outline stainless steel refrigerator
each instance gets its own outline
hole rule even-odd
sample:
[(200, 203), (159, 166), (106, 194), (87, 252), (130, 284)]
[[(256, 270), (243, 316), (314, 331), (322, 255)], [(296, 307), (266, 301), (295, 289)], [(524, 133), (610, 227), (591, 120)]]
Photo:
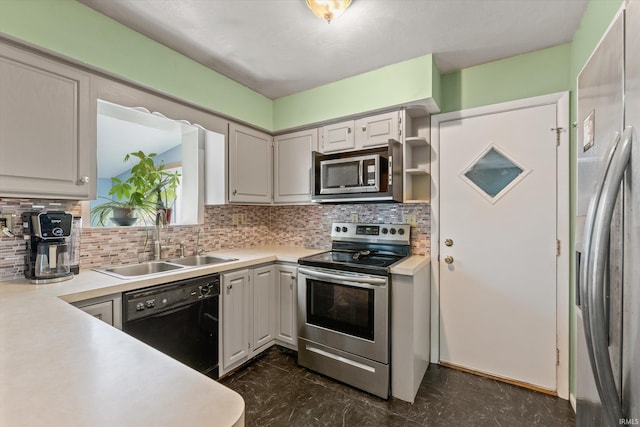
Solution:
[(577, 332), (576, 361), (576, 418), (578, 427), (640, 425), (640, 108), (640, 0), (626, 0), (624, 11), (617, 15), (578, 77), (577, 205), (576, 232), (577, 287), (576, 294)]

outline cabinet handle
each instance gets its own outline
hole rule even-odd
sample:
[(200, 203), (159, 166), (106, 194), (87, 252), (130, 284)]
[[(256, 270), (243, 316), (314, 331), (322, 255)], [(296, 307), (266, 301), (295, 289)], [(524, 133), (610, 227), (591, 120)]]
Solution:
[(231, 285), (227, 285), (226, 290), (227, 288), (227, 293), (228, 293), (232, 290), (233, 286), (230, 284)]
[(89, 183), (90, 180), (88, 176), (83, 176), (85, 177), (81, 177), (78, 181), (78, 185), (82, 185), (88, 183)]
[(347, 132), (349, 135), (352, 131), (350, 127), (348, 129), (347, 127)]
[(238, 194), (237, 193), (237, 191), (235, 188), (232, 193), (234, 195)]
[(367, 127), (366, 126), (362, 126), (361, 128), (362, 132), (366, 132)]

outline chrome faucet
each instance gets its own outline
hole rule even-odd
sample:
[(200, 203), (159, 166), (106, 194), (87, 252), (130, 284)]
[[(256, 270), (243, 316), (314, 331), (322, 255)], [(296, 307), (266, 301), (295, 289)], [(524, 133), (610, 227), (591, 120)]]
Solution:
[(195, 255), (203, 254), (202, 253), (203, 251), (204, 250), (200, 248), (200, 235), (201, 231), (204, 235), (204, 230), (203, 228), (199, 228), (197, 232), (197, 237), (195, 249)]
[(165, 221), (166, 215), (164, 210), (158, 210), (156, 216), (156, 239), (154, 242), (154, 260), (158, 260), (162, 259), (162, 251), (161, 238), (160, 231)]

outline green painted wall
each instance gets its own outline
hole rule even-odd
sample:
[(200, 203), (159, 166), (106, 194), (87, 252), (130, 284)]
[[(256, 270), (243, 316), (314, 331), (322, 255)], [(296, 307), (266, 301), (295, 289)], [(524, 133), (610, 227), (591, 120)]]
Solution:
[[(609, 25), (611, 21), (623, 3), (623, 0), (590, 0), (577, 31), (571, 44), (571, 60), (570, 67), (571, 89), (571, 123), (575, 122), (577, 115), (576, 95), (577, 83), (577, 76)], [(576, 335), (575, 312), (573, 302), (575, 298), (575, 279), (574, 275), (575, 269), (575, 237), (572, 230), (570, 246), (571, 262), (570, 301), (570, 324), (571, 360), (574, 360)], [(574, 179), (577, 161), (576, 148), (577, 133), (575, 128), (571, 128), (571, 149), (570, 154), (571, 178), (571, 219), (575, 214), (575, 189), (576, 183)], [(575, 393), (575, 364), (572, 364), (570, 372), (570, 390)]]
[(383, 108), (412, 102), (432, 97), (434, 87), (439, 91), (439, 74), (435, 65), (431, 54), (401, 62), (305, 91), (274, 100), (274, 130), (281, 130)]
[(132, 30), (72, 0), (0, 0), (0, 32), (4, 33), (51, 50), (139, 83), (268, 130), (273, 130), (273, 102), (269, 99)]
[(570, 68), (570, 43), (557, 46), (532, 52), (468, 68), (442, 75), (441, 81), (443, 98), (441, 104), (442, 112), (454, 111), (557, 92), (570, 90), (569, 72)]

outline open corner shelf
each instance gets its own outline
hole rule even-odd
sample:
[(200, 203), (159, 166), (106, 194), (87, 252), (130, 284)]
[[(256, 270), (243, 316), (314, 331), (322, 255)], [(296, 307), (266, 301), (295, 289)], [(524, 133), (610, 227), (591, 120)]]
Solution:
[(406, 137), (405, 139), (405, 143), (410, 146), (413, 147), (426, 146), (430, 145), (426, 138), (422, 137)]

